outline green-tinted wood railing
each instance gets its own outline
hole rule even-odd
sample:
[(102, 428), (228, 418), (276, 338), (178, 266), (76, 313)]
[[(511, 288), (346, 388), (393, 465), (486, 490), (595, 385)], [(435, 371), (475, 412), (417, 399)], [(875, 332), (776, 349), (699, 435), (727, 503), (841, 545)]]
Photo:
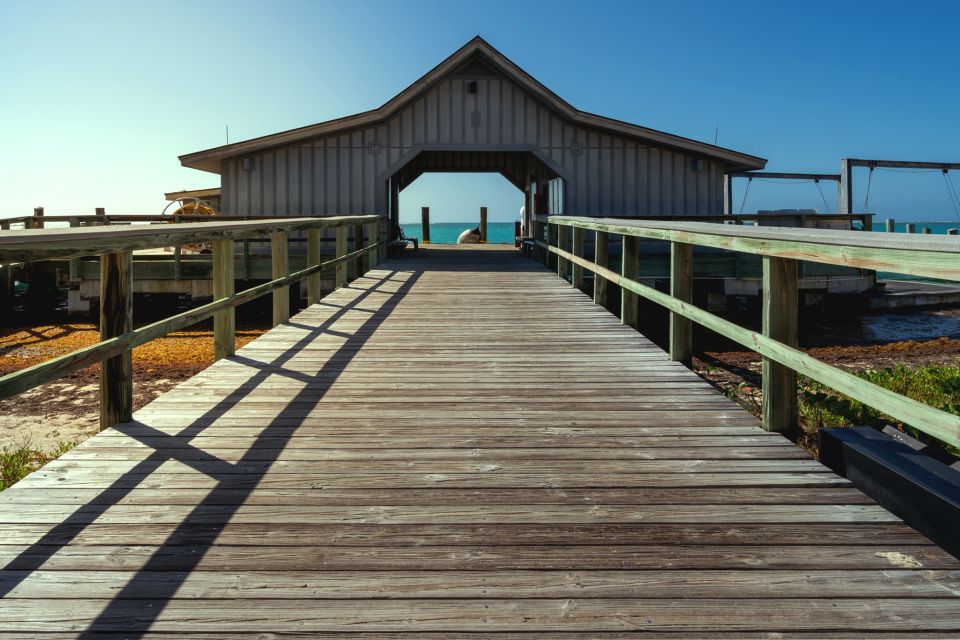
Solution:
[[(131, 349), (213, 316), (215, 358), (232, 356), (235, 342), (234, 307), (269, 294), (274, 294), (274, 326), (289, 318), (288, 286), (308, 278), (308, 303), (316, 303), (320, 296), (319, 273), (334, 268), (337, 287), (345, 283), (345, 267), (350, 261), (369, 269), (386, 259), (387, 218), (371, 215), (312, 218), (277, 218), (255, 221), (210, 221), (159, 226), (40, 229), (0, 232), (0, 264), (100, 254), (101, 268), (100, 342), (0, 378), (0, 399), (5, 399), (100, 361), (100, 429), (130, 420), (132, 412), (132, 384)], [(132, 250), (157, 248), (197, 242), (212, 242), (214, 301), (143, 327), (132, 329)], [(270, 237), (273, 250), (273, 280), (237, 293), (234, 289), (234, 241)], [(288, 233), (307, 231), (308, 267), (292, 274), (288, 272), (287, 251)], [(337, 234), (336, 257), (320, 263), (321, 229), (334, 228)], [(355, 240), (355, 250), (347, 252), (346, 231), (349, 226), (361, 231), (364, 226), (371, 241), (365, 245), (362, 232)]]
[[(598, 279), (619, 286), (623, 294), (622, 322), (636, 326), (635, 296), (641, 296), (670, 310), (670, 354), (673, 359), (688, 363), (692, 349), (692, 334), (686, 324), (693, 321), (763, 355), (763, 427), (786, 433), (796, 428), (797, 403), (796, 374), (802, 374), (951, 445), (960, 447), (960, 418), (890, 391), (812, 357), (797, 348), (797, 264), (799, 260), (960, 281), (960, 242), (955, 237), (899, 234), (893, 235), (833, 230), (751, 227), (695, 222), (664, 222), (564, 216), (535, 216), (538, 257), (546, 265), (551, 254), (565, 264), (577, 265), (595, 274), (594, 300), (605, 302), (607, 286), (597, 284)], [(759, 334), (691, 304), (693, 245), (757, 254), (763, 257), (763, 329)], [(636, 264), (640, 237), (671, 242), (671, 294), (637, 282)], [(581, 243), (576, 243), (568, 250), (556, 240), (568, 234), (556, 232), (563, 227), (597, 232), (597, 262), (584, 258)], [(623, 265), (620, 273), (609, 268), (607, 248), (610, 234), (623, 236)]]

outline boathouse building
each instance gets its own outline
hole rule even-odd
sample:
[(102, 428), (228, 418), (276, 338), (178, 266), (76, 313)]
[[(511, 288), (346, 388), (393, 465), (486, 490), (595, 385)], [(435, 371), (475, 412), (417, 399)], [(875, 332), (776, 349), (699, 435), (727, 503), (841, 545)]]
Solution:
[(426, 172), (497, 172), (526, 194), (526, 212), (580, 215), (722, 215), (725, 172), (763, 169), (765, 159), (578, 110), (542, 84), (478, 36), (379, 108), (351, 116), (181, 156), (182, 165), (221, 175), (223, 215), (324, 215), (364, 213), (389, 214), (397, 224), (399, 193)]

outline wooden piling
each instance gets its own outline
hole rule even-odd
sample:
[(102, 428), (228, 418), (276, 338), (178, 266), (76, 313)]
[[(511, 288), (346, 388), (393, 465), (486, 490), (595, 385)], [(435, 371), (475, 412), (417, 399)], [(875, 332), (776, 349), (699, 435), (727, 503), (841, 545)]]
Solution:
[(486, 244), (487, 240), (487, 207), (480, 207), (480, 222), (479, 226), (480, 230), (480, 241)]
[[(68, 260), (68, 280), (71, 288), (75, 289), (79, 288), (80, 275), (79, 273), (80, 263), (79, 258), (75, 257)], [(71, 228), (75, 228), (81, 226), (79, 218), (76, 216), (70, 216), (68, 223)]]
[[(289, 275), (288, 245), (287, 232), (271, 233), (271, 252), (272, 278), (276, 279)], [(272, 322), (273, 326), (277, 326), (289, 320), (289, 285), (277, 289), (272, 293), (273, 307)]]
[[(119, 336), (133, 330), (132, 299), (133, 282), (131, 265), (132, 253), (128, 251), (102, 253), (100, 260), (100, 308), (99, 329), (101, 341)], [(132, 350), (128, 349), (119, 355), (105, 360), (101, 363), (100, 376), (100, 431), (130, 421), (132, 416)]]
[[(693, 251), (692, 245), (678, 242), (671, 242), (670, 271), (670, 295), (679, 300), (688, 303), (692, 303), (693, 275)], [(693, 328), (691, 320), (671, 310), (669, 318), (669, 351), (671, 359), (690, 366), (692, 362), (692, 342)]]
[(34, 207), (33, 214), (34, 218), (31, 222), (28, 228), (35, 229), (40, 229), (44, 228), (44, 222), (43, 218), (44, 214), (44, 207)]
[[(622, 256), (621, 275), (631, 280), (637, 280), (639, 276), (639, 251), (640, 241), (638, 237), (624, 235), (622, 239)], [(638, 298), (637, 294), (621, 287), (621, 322), (634, 328), (638, 328)]]
[(5, 307), (11, 303), (13, 293), (12, 270), (10, 264), (0, 264), (0, 304), (3, 304)]
[[(597, 231), (595, 237), (595, 257), (594, 262), (599, 266), (605, 268), (609, 268), (609, 235), (607, 232)], [(604, 307), (608, 307), (608, 283), (607, 279), (595, 274), (594, 277), (594, 288), (593, 297), (595, 303)]]
[(242, 258), (241, 257), (242, 280), (249, 280), (251, 276), (250, 259), (251, 259), (250, 242), (248, 239), (244, 239), (241, 244)]
[(886, 232), (889, 233), (894, 233), (895, 231), (895, 220), (891, 218), (888, 218), (885, 223), (886, 227)]
[(521, 235), (521, 222), (518, 220), (514, 222), (515, 247), (515, 248), (519, 248), (522, 244)]
[(422, 244), (430, 244), (431, 240), (430, 239), (429, 212), (429, 207), (422, 207), (421, 212)]
[[(763, 272), (762, 329), (763, 335), (792, 347), (797, 346), (798, 306), (797, 279), (797, 261), (792, 259), (763, 256)], [(796, 429), (798, 404), (797, 397), (797, 375), (795, 371), (766, 357), (762, 357), (762, 422), (764, 430), (790, 434)]]
[[(307, 266), (314, 266), (322, 262), (321, 247), (321, 239), (322, 233), (320, 229), (309, 229), (307, 233)], [(313, 305), (319, 303), (322, 297), (322, 275), (319, 271), (307, 277), (307, 301), (308, 305)]]
[[(212, 242), (213, 296), (215, 301), (232, 296), (235, 289), (234, 242), (230, 240), (220, 240)], [(226, 310), (215, 313), (213, 318), (214, 330), (214, 359), (217, 360), (234, 355), (235, 349), (235, 309), (231, 308)]]
[(910, 234), (915, 233), (915, 225), (912, 223), (906, 223), (905, 226), (905, 232)]

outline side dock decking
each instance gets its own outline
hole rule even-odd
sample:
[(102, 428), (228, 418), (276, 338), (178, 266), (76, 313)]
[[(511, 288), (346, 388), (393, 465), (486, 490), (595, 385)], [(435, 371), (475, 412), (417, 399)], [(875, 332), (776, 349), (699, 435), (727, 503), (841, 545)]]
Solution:
[(431, 247), (381, 265), (140, 410), (133, 421), (97, 435), (0, 495), (0, 638), (97, 636), (202, 638), (283, 637), (389, 638), (494, 637), (726, 637), (943, 637), (960, 632), (960, 563), (777, 434), (763, 432), (754, 418), (640, 335), (541, 266), (505, 248)]

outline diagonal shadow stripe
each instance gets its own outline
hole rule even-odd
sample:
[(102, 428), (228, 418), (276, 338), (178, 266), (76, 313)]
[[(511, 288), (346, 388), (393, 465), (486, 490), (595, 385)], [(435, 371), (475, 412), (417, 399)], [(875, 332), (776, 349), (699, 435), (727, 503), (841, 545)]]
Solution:
[[(155, 587), (148, 578), (151, 572), (161, 571), (169, 568), (169, 555), (165, 545), (159, 548), (130, 581), (119, 592), (89, 626), (88, 631), (125, 631), (127, 638), (141, 638), (163, 611), (180, 586), (172, 580), (159, 595), (152, 594), (150, 599), (130, 603), (150, 584)], [(178, 570), (190, 572), (200, 563), (229, 520), (244, 501), (239, 500), (224, 509), (221, 494), (228, 491), (234, 494), (238, 486), (228, 477), (222, 479), (176, 528), (169, 538), (181, 537), (190, 526), (190, 517), (216, 507), (223, 511), (222, 522), (207, 528), (186, 561), (181, 553)], [(344, 370), (358, 353), (358, 349), (386, 319), (420, 276), (416, 274), (409, 278), (359, 327), (357, 335), (352, 336), (323, 365), (316, 375), (333, 374), (334, 379)], [(247, 452), (234, 466), (238, 469), (251, 468), (254, 479), (245, 478), (246, 495), (250, 494), (282, 450), (279, 446), (274, 457), (265, 461), (252, 457), (251, 452), (261, 450), (260, 445), (265, 439), (288, 438), (299, 428), (301, 420), (284, 427), (279, 423), (282, 412), (258, 436)], [(320, 332), (312, 331), (269, 364), (276, 366), (287, 363)], [(320, 389), (302, 389), (293, 397), (293, 402), (306, 400), (316, 404), (325, 396), (332, 382)], [(214, 411), (221, 413), (225, 409), (236, 405), (257, 386), (253, 386), (230, 394)], [(272, 371), (259, 373), (254, 377), (261, 382), (271, 375)], [(343, 351), (345, 360), (332, 361), (332, 357)], [(134, 617), (130, 616), (131, 606), (138, 611)]]
[[(38, 570), (62, 548), (67, 546), (93, 522), (137, 487), (137, 479), (146, 479), (167, 461), (177, 459), (176, 449), (155, 441), (160, 447), (133, 468), (124, 473), (88, 503), (55, 526), (40, 539), (21, 552), (4, 567), (4, 571), (26, 572), (17, 580), (4, 580), (0, 585), (0, 598), (4, 597), (34, 571)], [(249, 360), (249, 365), (258, 367), (283, 365), (295, 356), (297, 352), (319, 336), (327, 333), (330, 327), (387, 283), (396, 284), (391, 280), (398, 272), (390, 271), (365, 290), (353, 300), (340, 308), (270, 363)], [(188, 427), (174, 435), (165, 435), (166, 442), (177, 442), (181, 445), (199, 435), (241, 401), (274, 371), (260, 371), (252, 378), (248, 387), (230, 393)], [(361, 327), (374, 329), (381, 324), (419, 277), (416, 272), (389, 295), (377, 314), (371, 316)], [(198, 539), (195, 531), (184, 531), (189, 525), (189, 516), (167, 540), (175, 540), (188, 535), (199, 545), (209, 545), (219, 534), (223, 526), (207, 527)], [(289, 437), (297, 426), (281, 428), (271, 424), (256, 440), (250, 450), (256, 449), (262, 438)], [(328, 384), (300, 392), (316, 400), (321, 399), (335, 380), (335, 374)], [(340, 374), (348, 362), (327, 363), (321, 372)], [(207, 506), (217, 490), (236, 489), (239, 485), (231, 487), (223, 480), (197, 508)], [(246, 463), (248, 468), (253, 466), (252, 461), (245, 455), (235, 464), (229, 465), (231, 473)], [(242, 487), (246, 494), (254, 490), (256, 482), (249, 482), (251, 475), (245, 475)], [(367, 338), (351, 336), (343, 346), (362, 344)], [(133, 581), (116, 598), (129, 597)], [(226, 475), (227, 469), (221, 467), (218, 475)], [(110, 607), (97, 620), (105, 619)], [(270, 465), (262, 465), (261, 475)], [(116, 630), (127, 631), (129, 627), (124, 626)], [(107, 501), (99, 498), (109, 495)], [(196, 563), (203, 557), (199, 553)], [(157, 607), (157, 615), (163, 607)]]

